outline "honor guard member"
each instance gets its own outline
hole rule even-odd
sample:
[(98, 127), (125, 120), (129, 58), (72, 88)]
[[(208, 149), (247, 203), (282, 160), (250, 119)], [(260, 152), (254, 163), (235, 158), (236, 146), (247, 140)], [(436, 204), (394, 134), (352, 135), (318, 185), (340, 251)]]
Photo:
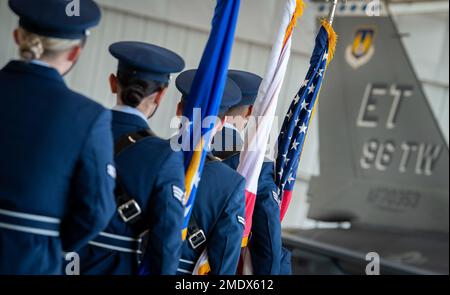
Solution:
[(79, 17), (69, 17), (66, 13), (67, 1), (47, 0), (9, 0), (10, 7), (19, 17), (19, 27), (13, 32), (21, 59), (9, 62), (0, 72), (0, 136), (2, 140), (0, 147), (0, 274), (62, 274), (63, 252), (76, 251), (99, 233), (108, 223), (115, 209), (112, 203), (115, 180), (115, 169), (113, 163), (113, 149), (111, 129), (111, 112), (98, 104), (68, 88), (62, 77), (74, 66), (81, 52), (90, 28), (98, 24), (101, 16), (99, 7), (91, 0), (81, 0)]
[(183, 153), (172, 151), (169, 140), (158, 138), (149, 127), (148, 121), (155, 113), (165, 94), (170, 81), (171, 74), (182, 71), (185, 64), (183, 59), (172, 51), (150, 44), (138, 42), (118, 42), (110, 46), (109, 51), (118, 61), (117, 75), (111, 74), (109, 79), (112, 92), (117, 95), (117, 104), (113, 109), (113, 119), (112, 128), (115, 145), (115, 158), (117, 166), (117, 182), (116, 197), (117, 211), (106, 229), (80, 252), (82, 274), (106, 274), (121, 275), (140, 274), (144, 275), (153, 274), (172, 275), (176, 273), (181, 253), (182, 239), (181, 234), (184, 215), (185, 179)]
[[(183, 245), (178, 274), (192, 274), (196, 263), (206, 247), (211, 269), (210, 275), (235, 275), (240, 255), (241, 244), (245, 223), (244, 219), (245, 213), (245, 179), (235, 171), (224, 164), (210, 153), (207, 158), (199, 185), (188, 229), (187, 238)], [(183, 95), (177, 109), (177, 115), (182, 116), (184, 100), (189, 94), (196, 70), (190, 70), (180, 74), (176, 81), (176, 86)], [(223, 116), (230, 106), (236, 104), (241, 98), (241, 93), (237, 85), (228, 78), (226, 85), (219, 116)]]
[[(277, 193), (277, 187), (274, 181), (274, 162), (266, 160), (263, 164), (258, 183), (258, 187), (252, 223), (252, 231), (251, 238), (248, 245), (250, 249), (254, 275), (280, 275), (281, 243), (280, 202)], [(261, 82), (262, 78), (255, 74), (243, 71), (230, 70), (227, 76), (238, 85), (242, 93), (242, 97), (241, 101), (231, 107), (226, 114), (224, 127), (221, 132), (216, 134), (214, 138), (214, 155), (224, 159), (224, 163), (236, 170), (238, 167), (240, 159), (240, 152), (243, 146), (243, 133), (248, 119), (251, 115)]]

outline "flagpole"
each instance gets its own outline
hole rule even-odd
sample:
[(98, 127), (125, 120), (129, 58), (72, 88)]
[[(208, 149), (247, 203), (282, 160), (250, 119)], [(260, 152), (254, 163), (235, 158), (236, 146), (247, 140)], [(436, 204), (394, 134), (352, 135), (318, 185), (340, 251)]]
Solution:
[(333, 0), (333, 4), (330, 10), (330, 12), (328, 18), (328, 22), (329, 22), (331, 26), (334, 20), (336, 9), (338, 1), (339, 0)]

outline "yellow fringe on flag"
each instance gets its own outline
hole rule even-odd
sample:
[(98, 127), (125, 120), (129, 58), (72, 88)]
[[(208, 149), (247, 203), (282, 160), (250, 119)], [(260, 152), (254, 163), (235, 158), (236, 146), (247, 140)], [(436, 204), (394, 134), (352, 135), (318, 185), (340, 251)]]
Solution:
[[(186, 203), (189, 199), (191, 194), (192, 182), (199, 169), (202, 152), (204, 145), (204, 138), (202, 137), (195, 150), (189, 167), (186, 173), (185, 179), (186, 197)], [(187, 234), (187, 230), (186, 228), (182, 230), (182, 241), (186, 240)]]
[(327, 19), (323, 19), (321, 22), (322, 25), (327, 32), (328, 34), (328, 47), (329, 45), (328, 52), (328, 56), (327, 65), (330, 63), (334, 56), (336, 48), (337, 42), (338, 37), (332, 26)]
[(198, 271), (198, 275), (204, 276), (209, 274), (211, 272), (211, 268), (210, 267), (209, 262), (206, 263), (201, 266), (200, 267)]
[(247, 247), (248, 243), (248, 237), (244, 237), (241, 243), (241, 248), (243, 248)]
[(287, 28), (283, 44), (283, 47), (291, 36), (293, 32), (295, 26), (296, 26), (298, 18), (300, 18), (303, 14), (304, 8), (304, 4), (303, 0), (296, 0), (296, 7), (294, 13), (290, 22)]
[(191, 185), (194, 178), (198, 171), (199, 165), (200, 167), (200, 162), (204, 145), (204, 141), (203, 137), (202, 137), (194, 152), (194, 154), (192, 158), (191, 163), (186, 173), (185, 183), (186, 189), (186, 195), (189, 199), (191, 192)]

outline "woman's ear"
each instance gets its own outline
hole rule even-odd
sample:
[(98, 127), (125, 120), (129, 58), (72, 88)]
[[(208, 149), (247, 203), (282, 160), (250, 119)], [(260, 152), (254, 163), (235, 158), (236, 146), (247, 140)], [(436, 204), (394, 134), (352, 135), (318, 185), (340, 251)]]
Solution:
[(160, 105), (162, 99), (166, 93), (168, 88), (167, 87), (159, 91), (156, 95), (154, 99), (154, 103), (157, 105)]
[(118, 92), (118, 83), (117, 76), (113, 74), (110, 74), (109, 79), (109, 80), (111, 91), (113, 94), (117, 94)]
[(70, 50), (68, 56), (67, 55), (67, 60), (73, 63), (77, 61), (77, 60), (81, 54), (82, 48), (82, 46), (78, 45), (79, 46), (75, 46), (71, 49)]
[(13, 32), (14, 42), (15, 40), (16, 45), (19, 45), (20, 42), (19, 41), (20, 37), (19, 34), (19, 30), (17, 27)]
[(181, 117), (183, 115), (183, 111), (184, 105), (183, 100), (180, 100), (177, 105), (176, 111), (176, 115), (177, 117)]
[(253, 105), (250, 105), (247, 110), (247, 112), (245, 116), (245, 119), (248, 119), (251, 115), (253, 111)]

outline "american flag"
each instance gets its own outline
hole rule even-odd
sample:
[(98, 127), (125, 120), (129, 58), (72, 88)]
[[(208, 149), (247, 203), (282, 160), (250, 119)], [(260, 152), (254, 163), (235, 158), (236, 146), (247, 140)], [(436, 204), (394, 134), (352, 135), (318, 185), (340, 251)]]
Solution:
[(275, 177), (276, 181), (282, 201), (281, 206), (281, 219), (283, 219), (290, 203), (294, 186), (301, 155), (311, 119), (313, 114), (322, 84), (327, 66), (331, 60), (333, 55), (336, 43), (336, 35), (328, 21), (324, 20), (317, 36), (315, 46), (306, 78), (302, 84), (300, 89), (292, 102), (284, 121), (278, 140), (278, 152), (276, 162), (276, 173)]

